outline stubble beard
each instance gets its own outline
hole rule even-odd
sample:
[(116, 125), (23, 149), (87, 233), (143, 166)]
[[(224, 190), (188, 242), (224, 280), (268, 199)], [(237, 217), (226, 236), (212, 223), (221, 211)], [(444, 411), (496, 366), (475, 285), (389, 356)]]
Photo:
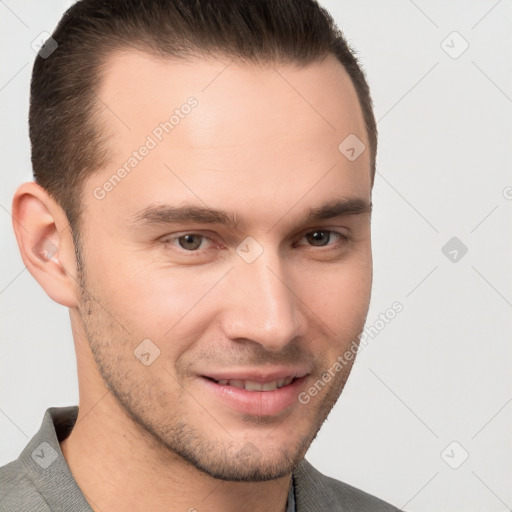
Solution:
[[(106, 386), (124, 413), (141, 431), (142, 444), (150, 442), (162, 450), (162, 460), (170, 454), (173, 461), (177, 454), (183, 463), (191, 466), (215, 479), (242, 482), (258, 482), (276, 479), (290, 474), (300, 462), (341, 394), (351, 370), (353, 362), (345, 368), (331, 386), (323, 390), (324, 397), (318, 396), (307, 405), (301, 404), (294, 407), (309, 407), (313, 405), (317, 408), (307, 432), (302, 432), (294, 442), (268, 453), (260, 443), (240, 442), (226, 434), (223, 439), (216, 439), (208, 436), (207, 426), (203, 431), (195, 427), (185, 414), (155, 418), (155, 399), (147, 400), (147, 387), (130, 379), (130, 369), (139, 362), (128, 357), (132, 350), (125, 350), (132, 341), (129, 335), (104, 308), (101, 296), (87, 289), (87, 279), (81, 250), (77, 244), (77, 278), (80, 289), (79, 315), (98, 371)], [(246, 416), (247, 423), (256, 423), (258, 419)], [(166, 410), (172, 411), (176, 403), (170, 403)], [(277, 425), (269, 435), (284, 427)], [(290, 439), (294, 432), (288, 432), (285, 438)]]

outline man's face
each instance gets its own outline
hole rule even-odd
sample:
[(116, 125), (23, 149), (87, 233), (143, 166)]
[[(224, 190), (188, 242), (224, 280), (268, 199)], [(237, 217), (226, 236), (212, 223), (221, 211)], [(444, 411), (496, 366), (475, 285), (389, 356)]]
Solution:
[[(175, 62), (128, 50), (111, 56), (98, 95), (104, 106), (100, 122), (112, 157), (109, 165), (90, 176), (83, 189), (84, 210), (81, 227), (84, 293), (74, 330), (87, 338), (98, 368), (90, 367), (88, 379), (104, 380), (126, 414), (162, 445), (212, 476), (230, 480), (263, 480), (284, 476), (300, 461), (342, 390), (353, 362), (333, 372), (333, 365), (361, 333), (369, 306), (372, 272), (369, 212), (307, 219), (312, 210), (352, 198), (350, 205), (371, 202), (370, 157), (368, 148), (353, 161), (337, 148), (347, 136), (354, 134), (368, 146), (362, 115), (350, 78), (334, 57), (300, 68), (288, 65), (261, 67), (210, 60)], [(316, 384), (318, 392), (304, 405), (297, 397)], [(228, 216), (199, 215), (198, 209), (224, 210)], [(195, 208), (177, 217), (172, 208)], [(322, 374), (331, 369), (332, 378), (322, 380)]]

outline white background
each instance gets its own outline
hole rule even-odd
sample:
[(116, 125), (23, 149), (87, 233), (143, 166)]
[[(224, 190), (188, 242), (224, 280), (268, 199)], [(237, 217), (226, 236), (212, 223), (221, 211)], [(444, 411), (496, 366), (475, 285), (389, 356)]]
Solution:
[[(512, 78), (512, 1), (340, 0), (323, 1), (360, 57), (372, 91), (380, 135), (377, 173), (373, 199), (374, 288), (368, 322), (369, 326), (397, 300), (405, 307), (360, 353), (347, 387), (309, 452), (308, 458), (320, 471), (376, 495), (408, 511), (487, 512), (512, 510), (512, 342), (512, 199)], [(0, 2), (0, 32), (2, 56), (0, 80), (2, 164), (0, 182), (0, 313), (1, 337), (0, 366), (0, 466), (15, 458), (38, 428), (47, 407), (78, 404), (78, 395), (74, 352), (67, 311), (50, 300), (26, 270), (19, 255), (11, 227), (11, 199), (17, 185), (32, 178), (27, 122), (30, 74), (35, 55), (30, 43), (43, 31), (51, 33), (69, 2), (7, 0)], [(441, 250), (451, 237), (457, 237), (469, 250), (454, 263)], [(457, 469), (450, 468), (466, 454), (470, 457)], [(459, 56), (467, 41), (469, 48)]]

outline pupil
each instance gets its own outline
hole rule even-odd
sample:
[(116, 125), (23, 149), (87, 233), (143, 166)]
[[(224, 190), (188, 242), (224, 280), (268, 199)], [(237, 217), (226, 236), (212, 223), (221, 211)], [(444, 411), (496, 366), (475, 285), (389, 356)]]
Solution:
[[(200, 245), (200, 241), (195, 243), (193, 241), (194, 237), (198, 237), (198, 235), (197, 235), (191, 234), (193, 235), (186, 235), (180, 238), (185, 240), (184, 244), (180, 243), (181, 244), (183, 248), (190, 249), (197, 249)], [(190, 245), (191, 243), (192, 247)]]
[(325, 236), (326, 232), (320, 231), (316, 231), (311, 234), (313, 241), (318, 242), (322, 242), (322, 239), (324, 239), (327, 237)]

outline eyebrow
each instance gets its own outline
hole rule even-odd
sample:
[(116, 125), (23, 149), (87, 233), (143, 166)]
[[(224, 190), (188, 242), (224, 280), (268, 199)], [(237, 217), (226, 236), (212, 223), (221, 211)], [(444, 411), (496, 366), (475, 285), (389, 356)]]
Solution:
[[(134, 224), (140, 225), (176, 224), (190, 222), (202, 224), (218, 224), (233, 229), (237, 228), (241, 220), (235, 212), (187, 204), (176, 206), (161, 204), (151, 204), (133, 216)], [(304, 225), (335, 218), (355, 215), (370, 214), (372, 210), (372, 203), (357, 197), (334, 199), (318, 207), (310, 208), (300, 222)]]

